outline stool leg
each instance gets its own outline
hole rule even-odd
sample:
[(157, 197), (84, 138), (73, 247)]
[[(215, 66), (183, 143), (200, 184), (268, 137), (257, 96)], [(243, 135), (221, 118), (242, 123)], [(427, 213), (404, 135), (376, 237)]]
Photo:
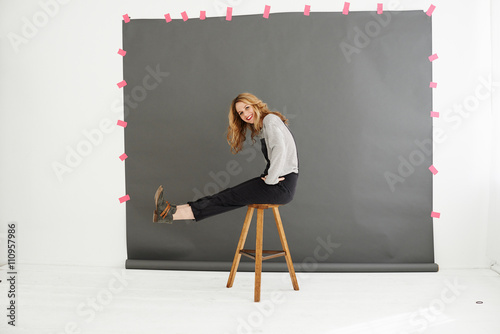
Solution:
[(282, 246), (285, 253), (285, 257), (288, 269), (292, 282), (294, 290), (299, 290), (299, 288), (294, 268), (287, 242), (281, 219), (278, 208), (273, 208), (273, 211), (278, 231)]
[(263, 239), (263, 223), (264, 209), (257, 209), (257, 219), (256, 240), (255, 263), (255, 283), (254, 298), (254, 302), (260, 302), (261, 279), (262, 263)]
[(248, 232), (252, 218), (253, 214), (254, 208), (248, 208), (245, 220), (243, 226), (239, 241), (237, 246), (235, 255), (231, 269), (227, 284), (227, 288), (231, 288), (234, 282), (235, 277), (239, 264), (241, 257), (240, 250), (244, 248), (245, 243)]

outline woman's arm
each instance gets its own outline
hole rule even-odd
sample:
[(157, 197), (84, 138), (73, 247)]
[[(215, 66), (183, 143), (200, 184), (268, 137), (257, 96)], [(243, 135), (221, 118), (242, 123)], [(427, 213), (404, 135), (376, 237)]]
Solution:
[(281, 129), (276, 125), (271, 123), (266, 125), (266, 145), (268, 149), (268, 154), (270, 162), (270, 166), (268, 172), (268, 174), (265, 179), (265, 183), (271, 185), (277, 184), (280, 180), (279, 179), (280, 174), (283, 169), (286, 159), (286, 151), (285, 140), (284, 135)]

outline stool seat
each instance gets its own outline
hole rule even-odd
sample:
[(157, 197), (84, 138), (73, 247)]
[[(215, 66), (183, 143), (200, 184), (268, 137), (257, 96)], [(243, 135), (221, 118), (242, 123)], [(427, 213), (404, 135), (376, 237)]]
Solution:
[(279, 204), (251, 204), (246, 207), (250, 208), (259, 209), (263, 209), (276, 208), (280, 206)]
[[(233, 262), (227, 284), (228, 288), (232, 287), (242, 254), (243, 255), (255, 260), (255, 278), (254, 299), (255, 303), (260, 301), (262, 262), (264, 260), (284, 256), (286, 261), (294, 290), (299, 290), (299, 288), (283, 227), (278, 207), (281, 206), (278, 204), (249, 204), (247, 212)], [(279, 250), (263, 250), (263, 221), (265, 209), (272, 209), (281, 243), (283, 249)], [(245, 249), (244, 246), (255, 208), (257, 211), (256, 242), (256, 249)], [(270, 254), (265, 256), (262, 254)]]

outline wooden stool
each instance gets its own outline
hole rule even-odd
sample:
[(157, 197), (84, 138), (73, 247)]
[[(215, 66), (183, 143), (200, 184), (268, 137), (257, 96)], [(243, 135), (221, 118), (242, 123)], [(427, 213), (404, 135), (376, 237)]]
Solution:
[[(278, 209), (279, 205), (271, 204), (253, 204), (249, 205), (233, 262), (227, 285), (228, 288), (232, 287), (242, 254), (255, 260), (255, 278), (254, 301), (259, 303), (260, 297), (262, 261), (265, 260), (282, 256), (285, 256), (288, 269), (294, 290), (299, 290), (299, 288), (292, 261)], [(264, 209), (272, 208), (283, 250), (263, 250), (263, 231)], [(256, 244), (256, 249), (244, 249), (246, 239), (253, 215), (254, 209), (257, 209)], [(268, 255), (263, 257), (263, 253)]]

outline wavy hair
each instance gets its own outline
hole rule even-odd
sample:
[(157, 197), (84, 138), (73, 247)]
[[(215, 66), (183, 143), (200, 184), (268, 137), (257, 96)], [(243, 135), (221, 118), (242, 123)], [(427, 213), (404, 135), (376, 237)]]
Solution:
[[(276, 114), (284, 123), (288, 125), (288, 119), (279, 112), (269, 110), (268, 106), (253, 94), (249, 93), (241, 93), (232, 101), (228, 115), (229, 123), (227, 133), (227, 141), (231, 148), (231, 152), (235, 154), (242, 150), (244, 142), (246, 138), (247, 129), (251, 130), (251, 138), (253, 143), (255, 143), (254, 137), (259, 134), (262, 129), (264, 117), (269, 114)], [(238, 114), (235, 106), (237, 102), (242, 102), (252, 106), (255, 114), (254, 123), (252, 124), (243, 121)]]

